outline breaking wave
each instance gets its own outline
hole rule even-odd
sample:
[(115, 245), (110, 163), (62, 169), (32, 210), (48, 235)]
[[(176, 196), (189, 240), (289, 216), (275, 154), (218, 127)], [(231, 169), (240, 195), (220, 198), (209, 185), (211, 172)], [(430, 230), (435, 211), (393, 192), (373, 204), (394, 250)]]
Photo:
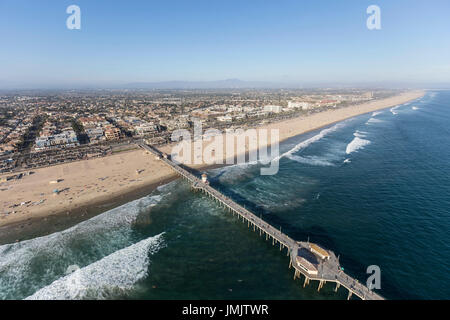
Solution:
[(346, 149), (346, 153), (349, 154), (358, 150), (371, 143), (370, 142), (369, 140), (362, 139), (358, 137), (356, 137), (347, 145)]
[[(140, 213), (155, 205), (162, 199), (162, 195), (154, 195), (145, 197), (128, 203), (103, 213), (63, 231), (25, 241), (0, 246), (0, 299), (16, 299), (25, 297), (54, 281), (64, 275), (69, 265), (77, 265), (84, 266), (92, 263), (105, 256), (133, 243), (133, 225), (139, 222)], [(82, 252), (78, 249), (82, 247)]]
[(293, 155), (289, 155), (286, 157), (294, 161), (305, 164), (316, 166), (333, 166), (335, 165), (331, 162), (327, 160), (320, 157), (315, 156), (301, 157), (303, 156)]
[(57, 280), (25, 299), (36, 300), (101, 299), (111, 298), (127, 292), (132, 289), (137, 282), (147, 276), (148, 271), (148, 267), (150, 263), (149, 254), (155, 254), (163, 245), (162, 234), (146, 239), (123, 249), (117, 251), (92, 264), (77, 270), (72, 273)]
[(399, 113), (395, 111), (401, 106), (397, 105), (399, 106), (396, 106), (390, 109), (390, 111), (393, 115), (397, 115)]
[(280, 155), (273, 157), (269, 156), (270, 152), (268, 154), (269, 157), (263, 159), (259, 159), (256, 161), (250, 161), (243, 163), (239, 163), (220, 168), (214, 169), (210, 171), (216, 176), (221, 176), (221, 179), (244, 179), (247, 174), (246, 168), (262, 163), (265, 164), (271, 162), (279, 162), (281, 158), (286, 157), (295, 161), (312, 165), (327, 166), (334, 166), (334, 164), (328, 161), (318, 157), (301, 157), (293, 154), (298, 151), (305, 148), (313, 143), (318, 141), (327, 135), (345, 126), (347, 121), (340, 122), (329, 128), (324, 129), (314, 136), (297, 144), (290, 150)]
[(316, 135), (310, 138), (299, 143), (291, 149), (277, 157), (276, 157), (271, 161), (275, 161), (279, 160), (284, 157), (289, 156), (298, 151), (305, 148), (313, 143), (318, 141), (327, 135), (345, 126), (346, 125), (346, 121), (338, 123), (337, 124), (329, 128), (324, 129), (321, 131)]
[(371, 117), (373, 118), (371, 118), (365, 123), (366, 125), (369, 124), (380, 123), (384, 121), (376, 118)]
[(374, 117), (382, 113), (384, 111), (375, 111), (377, 112), (373, 112), (372, 117)]
[(368, 133), (364, 131), (357, 130), (353, 135), (356, 137), (362, 138), (366, 137), (366, 136)]

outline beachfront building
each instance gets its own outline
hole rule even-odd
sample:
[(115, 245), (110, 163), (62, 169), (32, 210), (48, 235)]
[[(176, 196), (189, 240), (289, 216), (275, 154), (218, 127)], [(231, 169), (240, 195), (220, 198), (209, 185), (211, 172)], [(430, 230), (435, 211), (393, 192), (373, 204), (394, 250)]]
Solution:
[(91, 128), (85, 129), (85, 131), (89, 139), (90, 143), (93, 143), (105, 140), (104, 133), (103, 129), (100, 127), (95, 127)]
[(247, 118), (247, 115), (244, 113), (240, 113), (236, 115), (235, 114), (235, 119), (238, 120), (243, 120)]
[(228, 115), (223, 115), (225, 116), (221, 116), (217, 117), (217, 120), (221, 122), (232, 122), (232, 116)]
[(168, 129), (168, 130), (183, 129), (189, 128), (190, 125), (188, 116), (178, 116), (180, 117), (172, 118), (168, 117), (160, 118), (160, 124)]
[(60, 133), (47, 136), (40, 136), (36, 138), (35, 143), (35, 150), (38, 151), (52, 148), (65, 147), (70, 147), (75, 146), (79, 144), (76, 134), (73, 130), (66, 130)]
[(107, 140), (115, 140), (121, 138), (121, 132), (119, 128), (117, 128), (103, 117), (99, 116), (92, 116), (88, 117), (83, 117), (78, 120), (82, 124), (91, 144), (98, 143)]
[(242, 112), (243, 110), (243, 108), (239, 105), (237, 106), (229, 106), (227, 110), (227, 113), (233, 113)]
[(79, 118), (79, 122), (82, 124), (85, 129), (93, 128), (102, 127), (109, 125), (109, 123), (104, 117), (96, 116), (92, 116), (88, 117), (83, 117)]
[(326, 106), (336, 106), (337, 102), (338, 104), (339, 102), (338, 100), (326, 99), (322, 99), (324, 100), (320, 100), (317, 104), (317, 106), (321, 107)]
[(6, 155), (11, 153), (15, 151), (16, 147), (10, 144), (3, 144), (1, 145), (0, 146), (0, 156)]
[(157, 126), (150, 122), (146, 122), (142, 121), (142, 122), (135, 126), (134, 128), (136, 135), (141, 136), (148, 134), (153, 133), (157, 131)]
[(267, 112), (275, 113), (279, 113), (282, 112), (282, 106), (272, 105), (267, 105), (265, 106), (264, 106), (263, 110)]
[(311, 103), (302, 101), (289, 101), (288, 104), (288, 109), (299, 109), (306, 110), (311, 108)]
[(104, 132), (105, 138), (108, 140), (116, 140), (120, 138), (121, 136), (121, 131), (119, 128), (113, 127), (112, 126), (107, 128), (106, 128)]

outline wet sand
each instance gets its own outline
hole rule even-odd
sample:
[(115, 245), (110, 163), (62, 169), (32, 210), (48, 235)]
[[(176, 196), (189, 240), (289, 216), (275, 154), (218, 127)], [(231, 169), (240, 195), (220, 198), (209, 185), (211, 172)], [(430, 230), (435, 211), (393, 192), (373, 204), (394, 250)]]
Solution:
[(136, 199), (138, 199), (147, 195), (158, 187), (166, 184), (176, 179), (176, 175), (162, 180), (157, 183), (143, 186), (136, 189), (125, 192), (113, 199), (107, 199), (103, 201), (95, 202), (91, 205), (86, 204), (79, 207), (68, 210), (65, 212), (58, 212), (42, 216), (30, 217), (23, 221), (23, 220), (0, 226), (0, 245), (47, 235), (56, 232), (64, 230), (81, 222), (89, 219), (103, 212), (107, 211)]

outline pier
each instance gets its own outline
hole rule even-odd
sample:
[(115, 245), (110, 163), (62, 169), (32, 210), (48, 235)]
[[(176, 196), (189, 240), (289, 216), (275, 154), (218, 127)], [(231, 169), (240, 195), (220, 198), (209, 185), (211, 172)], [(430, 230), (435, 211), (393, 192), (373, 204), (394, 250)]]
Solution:
[(209, 185), (207, 181), (196, 176), (172, 161), (169, 156), (161, 152), (155, 148), (143, 142), (139, 142), (138, 146), (149, 152), (172, 168), (176, 173), (191, 184), (191, 188), (195, 191), (201, 192), (210, 197), (214, 200), (226, 210), (241, 219), (243, 223), (247, 223), (248, 228), (258, 233), (268, 241), (272, 241), (272, 245), (279, 246), (279, 251), (286, 250), (286, 254), (290, 257), (289, 268), (294, 268), (294, 280), (301, 277), (303, 274), (304, 279), (303, 286), (308, 285), (312, 279), (318, 282), (318, 292), (328, 282), (335, 283), (335, 292), (342, 286), (348, 290), (348, 300), (353, 294), (363, 300), (383, 300), (384, 298), (344, 272), (339, 264), (339, 260), (332, 251), (324, 249), (313, 243), (307, 242), (296, 241), (263, 220), (259, 217)]

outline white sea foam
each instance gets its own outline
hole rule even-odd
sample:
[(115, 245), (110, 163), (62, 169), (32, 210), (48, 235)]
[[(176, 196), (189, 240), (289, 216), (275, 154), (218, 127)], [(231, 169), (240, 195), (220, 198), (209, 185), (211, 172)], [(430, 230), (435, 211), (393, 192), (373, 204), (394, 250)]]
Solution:
[(371, 124), (380, 123), (385, 121), (375, 118), (371, 117), (373, 118), (371, 118), (365, 123), (366, 125)]
[(390, 111), (393, 115), (397, 115), (399, 113), (395, 111), (401, 106), (399, 105), (397, 106), (396, 106), (390, 109)]
[[(142, 198), (128, 203), (87, 220), (63, 231), (17, 243), (0, 246), (0, 299), (6, 299), (15, 298), (30, 290), (35, 290), (59, 278), (67, 268), (67, 263), (81, 265), (95, 261), (99, 254), (107, 255), (130, 243), (131, 228), (142, 210), (153, 206), (161, 200), (162, 196), (156, 195)], [(90, 252), (79, 253), (76, 249), (71, 250), (72, 246), (76, 248), (81, 243), (89, 247)], [(45, 269), (38, 277), (35, 270), (38, 265), (43, 265), (45, 261)]]
[(116, 295), (125, 293), (133, 288), (136, 283), (147, 276), (148, 271), (148, 267), (150, 263), (149, 254), (155, 254), (163, 245), (161, 234), (141, 241), (128, 247), (117, 251), (96, 262), (91, 264), (57, 280), (26, 298), (32, 300), (51, 300), (84, 299), (104, 299), (112, 297)]
[(346, 159), (345, 159), (343, 163), (349, 163), (352, 161), (348, 158)]
[(413, 106), (412, 109), (414, 110), (418, 110), (419, 108), (415, 106)]
[(220, 176), (220, 180), (223, 181), (228, 181), (232, 182), (234, 180), (238, 181), (241, 178), (245, 177), (247, 174), (247, 170), (249, 167), (259, 163), (258, 161), (254, 161), (250, 162), (242, 163), (230, 165), (209, 170), (210, 176), (215, 177)]
[(358, 150), (371, 143), (370, 142), (369, 140), (362, 139), (358, 137), (356, 137), (347, 145), (346, 149), (346, 153), (349, 154)]
[(279, 160), (284, 157), (287, 156), (291, 155), (296, 152), (300, 151), (300, 150), (305, 148), (313, 143), (318, 141), (327, 135), (345, 126), (347, 122), (343, 122), (337, 123), (337, 124), (329, 128), (321, 130), (318, 134), (310, 138), (299, 143), (291, 149), (288, 151), (273, 159), (274, 161)]
[(310, 156), (304, 157), (297, 155), (288, 155), (287, 158), (300, 163), (307, 164), (315, 166), (333, 166), (335, 165), (331, 162), (327, 160), (320, 157), (314, 156)]
[(364, 131), (357, 130), (353, 135), (356, 137), (362, 138), (366, 137), (366, 136), (368, 133)]
[(246, 168), (257, 164), (261, 161), (256, 160), (254, 161), (247, 161), (240, 163), (233, 164), (226, 167), (225, 166), (226, 170), (229, 170), (234, 167), (237, 168), (245, 169)]
[(373, 111), (372, 117), (374, 117), (384, 112), (382, 111), (375, 111), (374, 113)]
[[(274, 157), (270, 159), (265, 159), (265, 161), (271, 161), (273, 162), (280, 161), (281, 158), (286, 157), (290, 158), (292, 160), (313, 165), (326, 166), (333, 166), (334, 164), (324, 159), (317, 157), (297, 157), (292, 154), (305, 148), (313, 143), (318, 141), (327, 135), (345, 126), (347, 122), (353, 120), (351, 119), (344, 121), (340, 122), (329, 128), (324, 129), (314, 136), (310, 138), (299, 143), (292, 148), (288, 151), (278, 156)], [(226, 176), (228, 180), (229, 178), (237, 179), (243, 173), (245, 176), (246, 168), (260, 163), (260, 161), (253, 161), (239, 164), (230, 165), (228, 166), (211, 170), (215, 175), (222, 175), (222, 178)]]

